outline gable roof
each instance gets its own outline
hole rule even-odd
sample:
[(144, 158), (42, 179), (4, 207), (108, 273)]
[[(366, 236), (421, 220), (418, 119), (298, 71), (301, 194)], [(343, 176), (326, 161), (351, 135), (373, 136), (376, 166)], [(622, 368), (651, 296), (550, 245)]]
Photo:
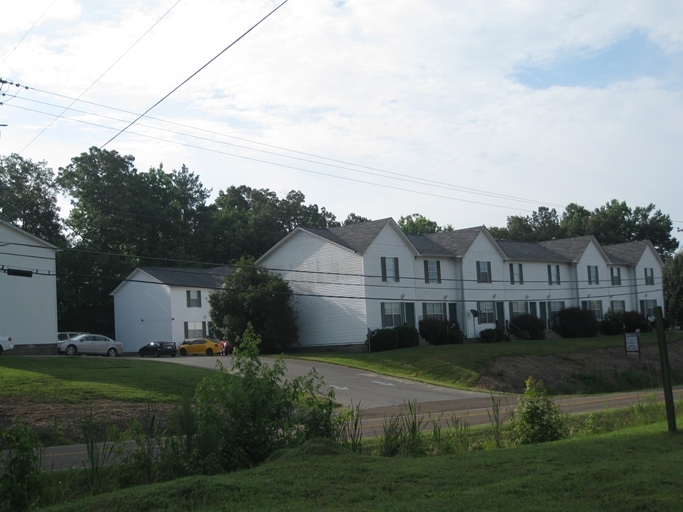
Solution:
[(353, 251), (357, 253), (364, 253), (373, 241), (387, 224), (394, 221), (390, 218), (377, 220), (326, 229), (327, 228), (313, 228), (301, 227), (300, 229), (319, 236)]
[(642, 257), (645, 250), (649, 247), (657, 257), (662, 265), (661, 258), (650, 241), (649, 240), (637, 241), (618, 244), (606, 245), (602, 247), (614, 264), (636, 265)]
[(518, 260), (558, 262), (563, 262), (572, 261), (572, 258), (566, 255), (555, 251), (539, 243), (531, 242), (505, 241), (496, 241), (510, 260)]
[(58, 247), (38, 237), (31, 234), (12, 224), (5, 221), (0, 220), (0, 227), (4, 227), (9, 230), (13, 231), (21, 235), (26, 237), (44, 247), (44, 248), (51, 249), (56, 251), (60, 250)]
[[(422, 235), (415, 235), (415, 239), (422, 237), (433, 244), (435, 244), (446, 250), (448, 255), (459, 257), (464, 256), (479, 235), (483, 231), (489, 232), (483, 225), (470, 228)], [(424, 242), (415, 241), (427, 249), (430, 247)], [(430, 252), (422, 254), (431, 254)], [(416, 246), (419, 250), (421, 248)]]
[(169, 267), (140, 267), (139, 269), (166, 285), (173, 286), (200, 288), (219, 288), (227, 276), (232, 272), (233, 268), (230, 264), (222, 266), (209, 268), (191, 268)]

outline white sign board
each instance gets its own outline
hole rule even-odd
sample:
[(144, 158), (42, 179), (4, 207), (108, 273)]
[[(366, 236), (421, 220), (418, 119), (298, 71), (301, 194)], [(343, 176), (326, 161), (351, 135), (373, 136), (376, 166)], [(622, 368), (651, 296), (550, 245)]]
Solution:
[(639, 333), (625, 333), (625, 349), (627, 354), (633, 354), (640, 355), (639, 340)]

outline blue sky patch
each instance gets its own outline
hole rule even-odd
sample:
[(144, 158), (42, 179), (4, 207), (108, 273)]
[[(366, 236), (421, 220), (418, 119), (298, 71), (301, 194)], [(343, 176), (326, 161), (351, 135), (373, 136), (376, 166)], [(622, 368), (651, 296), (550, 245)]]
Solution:
[(618, 81), (628, 81), (643, 77), (662, 79), (680, 78), (680, 72), (683, 68), (683, 57), (681, 53), (668, 54), (641, 33), (635, 32), (604, 49), (588, 52), (582, 51), (561, 55), (552, 63), (546, 66), (529, 66), (520, 68), (512, 75), (518, 82), (535, 89), (544, 89), (554, 86), (562, 86), (569, 87), (576, 86), (601, 88)]

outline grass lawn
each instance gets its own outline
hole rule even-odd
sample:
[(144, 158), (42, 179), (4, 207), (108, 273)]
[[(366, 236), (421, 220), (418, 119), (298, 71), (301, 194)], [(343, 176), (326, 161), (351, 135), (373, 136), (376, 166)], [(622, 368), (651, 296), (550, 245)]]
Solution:
[[(369, 354), (331, 353), (299, 354), (291, 357), (349, 366), (379, 373), (458, 388), (472, 388), (479, 378), (481, 370), (493, 359), (504, 356), (547, 356), (556, 354), (580, 352), (592, 349), (607, 348), (623, 349), (624, 340), (622, 335), (584, 339), (560, 339), (529, 341), (520, 341), (484, 344), (483, 343), (439, 346), (424, 346)], [(652, 332), (641, 335), (641, 346), (657, 344), (656, 333)], [(683, 340), (683, 333), (667, 334), (669, 343)]]
[(683, 472), (683, 434), (667, 434), (665, 424), (661, 423), (600, 436), (515, 448), (420, 458), (383, 458), (358, 455), (325, 441), (313, 441), (296, 450), (277, 452), (270, 461), (252, 470), (217, 476), (189, 477), (170, 482), (119, 491), (45, 509), (50, 511), (79, 512), (102, 510), (121, 512), (132, 510), (213, 512), (234, 510), (247, 511), (451, 511), (455, 510), (478, 511), (500, 510), (517, 511), (629, 511), (634, 510), (680, 511), (683, 498), (680, 476)]
[(29, 357), (13, 356), (0, 358), (0, 399), (5, 400), (19, 399), (36, 401), (80, 403), (84, 400), (103, 399), (136, 402), (161, 403), (177, 403), (185, 392), (193, 393), (197, 384), (209, 374), (208, 370), (179, 365), (163, 364), (158, 362), (89, 357)]

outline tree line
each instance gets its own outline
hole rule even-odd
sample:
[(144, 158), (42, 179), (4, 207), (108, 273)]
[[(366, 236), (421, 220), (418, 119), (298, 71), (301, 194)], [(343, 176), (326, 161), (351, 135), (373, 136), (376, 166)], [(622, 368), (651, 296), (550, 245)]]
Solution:
[[(15, 154), (0, 158), (0, 183), (10, 186), (10, 193), (0, 197), (0, 218), (63, 249), (56, 254), (59, 329), (114, 334), (113, 302), (109, 294), (134, 268), (141, 266), (194, 266), (232, 263), (243, 257), (258, 258), (297, 226), (326, 228), (368, 221), (366, 217), (351, 212), (342, 223), (333, 213), (315, 204), (307, 204), (304, 193), (294, 190), (281, 197), (271, 190), (230, 185), (218, 192), (214, 201), (209, 202), (212, 191), (204, 186), (197, 175), (184, 166), (169, 172), (161, 165), (140, 173), (134, 166), (134, 157), (94, 147), (71, 159), (71, 163), (55, 172), (44, 161), (35, 162)], [(679, 244), (671, 235), (672, 225), (670, 218), (652, 205), (631, 209), (625, 203), (614, 200), (592, 212), (572, 202), (560, 217), (556, 211), (541, 207), (529, 217), (508, 216), (507, 228), (489, 228), (495, 239), (533, 241), (593, 234), (603, 244), (649, 239), (664, 258), (671, 256)], [(453, 230), (452, 225), (440, 226), (419, 213), (399, 218), (398, 224), (407, 234), (422, 234)], [(71, 209), (65, 217), (61, 216), (56, 197), (61, 193), (71, 199)]]

